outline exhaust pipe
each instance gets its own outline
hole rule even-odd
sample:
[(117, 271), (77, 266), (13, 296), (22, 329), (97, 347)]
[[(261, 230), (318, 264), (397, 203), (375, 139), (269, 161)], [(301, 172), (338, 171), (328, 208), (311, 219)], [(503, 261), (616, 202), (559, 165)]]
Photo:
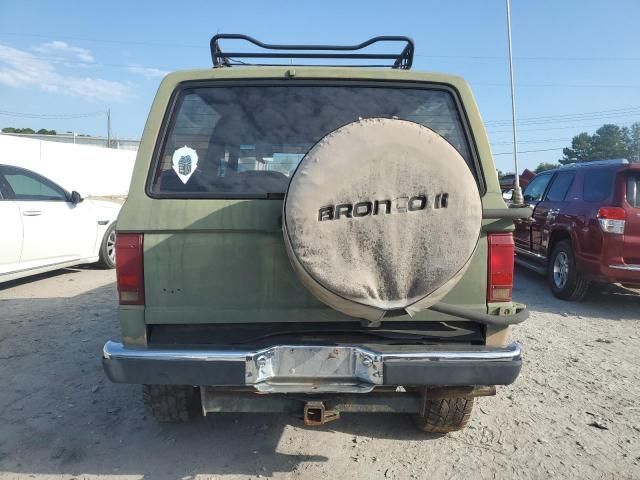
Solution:
[(338, 420), (340, 417), (339, 411), (335, 410), (327, 409), (322, 401), (311, 401), (306, 403), (305, 404), (303, 414), (304, 424), (310, 426), (319, 426), (332, 421)]

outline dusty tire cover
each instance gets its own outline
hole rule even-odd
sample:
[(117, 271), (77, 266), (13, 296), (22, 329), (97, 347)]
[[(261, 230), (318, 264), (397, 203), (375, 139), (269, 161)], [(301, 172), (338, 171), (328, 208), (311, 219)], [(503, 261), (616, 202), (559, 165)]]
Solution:
[(283, 231), (287, 253), (299, 278), (317, 298), (337, 310), (355, 317), (378, 321), (389, 311), (403, 309), (412, 314), (436, 303), (456, 284), (468, 266), (479, 239), (482, 211), (478, 187), (465, 161), (456, 149), (438, 134), (420, 124), (394, 119), (365, 119), (343, 126), (320, 140), (304, 157), (292, 176), (284, 202)]

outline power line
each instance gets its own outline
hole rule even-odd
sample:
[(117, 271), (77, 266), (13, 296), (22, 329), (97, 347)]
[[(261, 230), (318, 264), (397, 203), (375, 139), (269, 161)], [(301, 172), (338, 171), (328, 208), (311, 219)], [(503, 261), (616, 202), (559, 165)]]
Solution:
[[(543, 84), (521, 83), (517, 83), (518, 87), (547, 88), (619, 88), (640, 89), (640, 85), (620, 84), (572, 84), (550, 83)], [(506, 83), (490, 82), (482, 82), (469, 81), (470, 84), (480, 86), (505, 87)]]
[(71, 114), (42, 114), (19, 112), (15, 112), (3, 110), (0, 110), (0, 115), (21, 118), (49, 119), (65, 119), (84, 118), (98, 116), (102, 116), (106, 114), (106, 111), (101, 111), (81, 113)]
[[(13, 36), (49, 39), (55, 38), (63, 40), (132, 45), (139, 45), (155, 47), (191, 48), (198, 49), (202, 49), (202, 45), (190, 44), (180, 44), (174, 43), (125, 40), (85, 37), (81, 37), (53, 34), (47, 35), (47, 34), (24, 32), (0, 32), (0, 36)], [(595, 56), (591, 57), (567, 56), (517, 56), (513, 59), (532, 61), (564, 61), (568, 60), (583, 61), (640, 61), (640, 57), (599, 57)], [(498, 60), (502, 61), (508, 57), (502, 56), (480, 55), (441, 55), (415, 54), (416, 57), (461, 59), (466, 60), (470, 59), (475, 60)]]
[[(626, 109), (588, 112), (571, 114), (564, 114), (547, 116), (531, 117), (525, 117), (518, 119), (519, 123), (532, 125), (546, 123), (561, 123), (593, 120), (603, 118), (614, 118), (640, 115), (640, 107), (631, 107)], [(485, 123), (486, 126), (502, 126), (507, 125), (511, 122), (508, 120), (490, 120)]]
[[(167, 70), (171, 70), (170, 66), (165, 68), (142, 65), (136, 63), (128, 64), (107, 63), (90, 61), (75, 59), (69, 59), (61, 57), (56, 57), (40, 56), (29, 53), (30, 58), (54, 64), (74, 65), (78, 65), (98, 67), (120, 68), (127, 69), (135, 68), (144, 69)], [(6, 59), (10, 60), (16, 58), (14, 55), (0, 54), (0, 59)]]
[[(583, 57), (561, 56), (514, 56), (514, 60), (543, 61), (626, 61), (640, 61), (640, 57)], [(496, 56), (470, 55), (439, 55), (415, 54), (413, 55), (417, 57), (434, 58), (445, 58), (471, 60), (495, 60), (504, 61), (508, 57)]]
[[(525, 143), (551, 143), (555, 142), (564, 141), (567, 139), (565, 138), (553, 138), (555, 139), (551, 139), (529, 140), (518, 140), (518, 144)], [(513, 145), (513, 142), (507, 141), (503, 142), (491, 142), (491, 145)]]
[[(122, 69), (129, 69), (133, 68), (150, 69), (165, 71), (176, 70), (172, 67), (163, 67), (133, 64), (128, 64), (108, 63), (87, 61), (57, 57), (39, 56), (29, 53), (31, 58), (56, 64), (81, 65), (87, 66), (117, 68)], [(535, 83), (517, 83), (517, 87), (532, 88), (608, 88), (633, 89), (640, 89), (640, 86), (627, 84), (574, 84), (552, 83), (539, 84)], [(479, 86), (504, 87), (508, 83), (494, 82), (484, 82), (469, 81), (470, 85)], [(0, 58), (11, 59), (16, 58), (11, 55), (4, 55), (0, 54)]]
[[(564, 146), (562, 147), (553, 148), (547, 149), (540, 149), (532, 150), (518, 151), (518, 153), (528, 153), (539, 152), (556, 151), (565, 148)], [(513, 151), (508, 151), (510, 152), (505, 152), (493, 153), (494, 156), (503, 155), (513, 155)]]
[(100, 43), (106, 43), (130, 45), (139, 45), (159, 47), (192, 48), (202, 49), (202, 45), (155, 42), (136, 41), (128, 40), (101, 39), (86, 37), (61, 36), (57, 34), (52, 35), (18, 32), (0, 32), (0, 36), (21, 36), (47, 39), (51, 40), (54, 36), (56, 39), (76, 41), (84, 41)]
[[(597, 124), (579, 125), (559, 126), (555, 127), (535, 128), (522, 128), (518, 130), (523, 131), (530, 132), (535, 131), (564, 130), (571, 129), (583, 129), (596, 127), (600, 127), (604, 124), (599, 123)], [(489, 130), (491, 134), (508, 133), (512, 130), (493, 130), (494, 127), (488, 127), (487, 130)], [(633, 122), (627, 122), (621, 124), (617, 123), (618, 126), (623, 127), (627, 127), (633, 124)]]
[[(537, 116), (527, 117), (522, 117), (518, 119), (524, 121), (535, 119), (549, 119), (563, 117), (571, 117), (588, 115), (617, 113), (630, 111), (640, 111), (640, 106), (634, 106), (632, 107), (626, 107), (622, 108), (601, 110), (582, 112), (552, 115)], [(501, 120), (504, 121), (511, 121), (509, 120)]]

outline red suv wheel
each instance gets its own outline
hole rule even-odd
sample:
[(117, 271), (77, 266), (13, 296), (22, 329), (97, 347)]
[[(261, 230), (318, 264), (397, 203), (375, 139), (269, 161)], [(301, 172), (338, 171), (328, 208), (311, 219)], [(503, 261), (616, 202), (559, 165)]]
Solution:
[(552, 291), (555, 296), (563, 300), (576, 301), (583, 300), (588, 292), (589, 282), (577, 271), (574, 253), (570, 241), (566, 240), (557, 243), (554, 248), (547, 267), (547, 277)]

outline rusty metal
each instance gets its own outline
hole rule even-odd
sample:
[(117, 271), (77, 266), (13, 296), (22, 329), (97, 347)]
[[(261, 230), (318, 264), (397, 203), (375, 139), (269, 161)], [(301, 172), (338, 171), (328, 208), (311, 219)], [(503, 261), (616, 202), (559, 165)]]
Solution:
[(312, 426), (319, 426), (332, 421), (338, 420), (340, 417), (339, 411), (334, 409), (327, 409), (322, 401), (311, 401), (304, 404), (303, 417), (305, 425)]

